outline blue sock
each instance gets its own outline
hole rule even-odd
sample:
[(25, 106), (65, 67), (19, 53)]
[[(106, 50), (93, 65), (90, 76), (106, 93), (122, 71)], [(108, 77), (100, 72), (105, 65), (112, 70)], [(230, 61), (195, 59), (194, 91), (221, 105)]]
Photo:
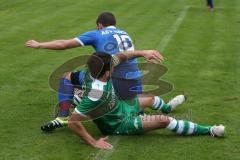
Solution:
[(59, 116), (63, 117), (67, 117), (69, 114), (69, 108), (71, 107), (71, 103), (73, 98), (74, 92), (74, 87), (71, 82), (71, 81), (65, 78), (61, 78), (59, 87), (58, 92), (58, 102), (60, 109), (60, 114)]

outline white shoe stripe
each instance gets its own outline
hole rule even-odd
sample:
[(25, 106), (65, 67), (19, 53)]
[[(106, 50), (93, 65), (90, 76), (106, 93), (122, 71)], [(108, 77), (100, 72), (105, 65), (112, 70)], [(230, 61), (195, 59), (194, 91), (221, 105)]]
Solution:
[(54, 120), (50, 122), (53, 124), (54, 127), (56, 125)]
[(60, 124), (56, 119), (55, 121), (56, 125), (59, 125)]

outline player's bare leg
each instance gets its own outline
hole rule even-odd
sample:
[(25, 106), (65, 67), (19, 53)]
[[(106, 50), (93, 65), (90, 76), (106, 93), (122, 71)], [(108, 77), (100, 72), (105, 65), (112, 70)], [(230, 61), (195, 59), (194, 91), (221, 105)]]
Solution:
[(146, 116), (142, 116), (141, 118), (144, 131), (145, 132), (151, 131), (153, 130), (165, 128), (169, 125), (170, 121), (169, 117), (168, 116), (160, 115), (144, 115)]

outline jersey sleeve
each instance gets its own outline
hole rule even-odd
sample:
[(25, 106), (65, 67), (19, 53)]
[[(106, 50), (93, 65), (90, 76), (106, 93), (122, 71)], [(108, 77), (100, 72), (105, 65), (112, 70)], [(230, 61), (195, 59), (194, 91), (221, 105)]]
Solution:
[(97, 31), (95, 30), (87, 32), (86, 32), (75, 38), (75, 40), (77, 40), (82, 46), (86, 45), (90, 45), (94, 46), (96, 42), (97, 36), (96, 37)]

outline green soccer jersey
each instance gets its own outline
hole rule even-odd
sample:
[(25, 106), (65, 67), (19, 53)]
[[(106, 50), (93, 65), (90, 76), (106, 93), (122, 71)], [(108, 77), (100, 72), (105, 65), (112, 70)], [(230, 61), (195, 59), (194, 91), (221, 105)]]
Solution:
[(110, 78), (107, 82), (103, 82), (92, 78), (89, 73), (88, 70), (85, 70), (86, 73), (85, 73), (83, 86), (84, 92), (81, 103), (79, 103), (75, 110), (78, 113), (84, 116), (87, 116), (91, 118), (101, 131), (102, 133), (106, 134), (113, 133), (120, 124), (130, 115), (132, 115), (137, 114), (137, 110), (134, 106), (138, 107), (138, 103), (134, 103), (137, 105), (132, 105), (133, 107), (129, 106), (126, 102), (118, 99), (114, 91), (111, 79)]

